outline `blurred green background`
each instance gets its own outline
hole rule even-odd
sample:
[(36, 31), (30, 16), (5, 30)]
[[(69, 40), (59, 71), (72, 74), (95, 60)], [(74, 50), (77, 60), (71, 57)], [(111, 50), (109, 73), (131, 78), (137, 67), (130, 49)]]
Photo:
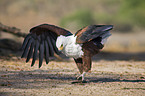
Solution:
[[(145, 51), (145, 38), (144, 40), (145, 34), (145, 4), (145, 0), (0, 0), (0, 22), (6, 25), (10, 26), (14, 26), (21, 29), (21, 31), (25, 32), (27, 33), (31, 27), (44, 23), (47, 23), (57, 25), (67, 29), (74, 33), (82, 27), (92, 24), (109, 24), (114, 25), (114, 30), (111, 31), (113, 35), (112, 35), (106, 45), (105, 50), (110, 51), (128, 52), (132, 52)], [(1, 35), (1, 39), (3, 37), (7, 38), (9, 36)]]

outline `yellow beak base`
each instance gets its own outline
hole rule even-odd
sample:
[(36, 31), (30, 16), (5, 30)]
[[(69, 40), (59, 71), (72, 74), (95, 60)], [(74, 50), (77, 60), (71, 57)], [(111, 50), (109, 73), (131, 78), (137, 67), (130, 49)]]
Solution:
[(57, 49), (59, 50), (63, 50), (63, 46), (62, 46)]

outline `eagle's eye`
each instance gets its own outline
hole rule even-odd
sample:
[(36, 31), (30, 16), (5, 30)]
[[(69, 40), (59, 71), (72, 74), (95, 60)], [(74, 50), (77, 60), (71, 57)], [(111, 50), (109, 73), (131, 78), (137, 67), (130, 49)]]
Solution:
[(63, 45), (62, 43), (60, 47), (63, 47)]

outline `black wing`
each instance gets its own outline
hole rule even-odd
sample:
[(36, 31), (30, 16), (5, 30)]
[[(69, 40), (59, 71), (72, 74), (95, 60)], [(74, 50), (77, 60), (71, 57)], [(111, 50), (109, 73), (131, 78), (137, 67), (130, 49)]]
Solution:
[(31, 65), (32, 66), (34, 65), (38, 55), (39, 57), (39, 69), (42, 65), (43, 59), (44, 57), (47, 65), (49, 62), (49, 57), (55, 56), (54, 55), (54, 51), (57, 55), (58, 54), (60, 53), (57, 48), (56, 45), (56, 40), (59, 35), (63, 35), (66, 36), (71, 35), (73, 34), (68, 31), (64, 29), (53, 25), (46, 24), (42, 24), (40, 25), (39, 25), (30, 29), (30, 33), (26, 36), (23, 42), (22, 49), (23, 50), (24, 50), (22, 55), (21, 58), (26, 57), (26, 59), (27, 57), (26, 62), (28, 62), (32, 56), (33, 59)]

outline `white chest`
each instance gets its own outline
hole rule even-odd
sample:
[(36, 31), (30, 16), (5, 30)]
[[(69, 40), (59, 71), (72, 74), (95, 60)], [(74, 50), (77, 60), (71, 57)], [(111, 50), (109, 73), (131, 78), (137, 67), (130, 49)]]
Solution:
[(69, 57), (78, 58), (82, 56), (83, 54), (82, 48), (81, 45), (76, 43), (76, 36), (75, 38), (73, 34), (72, 36), (67, 36), (69, 37), (65, 38), (66, 43), (62, 51), (65, 55)]
[(65, 55), (69, 57), (78, 58), (82, 56), (83, 54), (82, 47), (78, 44), (73, 43), (66, 45), (62, 51)]

